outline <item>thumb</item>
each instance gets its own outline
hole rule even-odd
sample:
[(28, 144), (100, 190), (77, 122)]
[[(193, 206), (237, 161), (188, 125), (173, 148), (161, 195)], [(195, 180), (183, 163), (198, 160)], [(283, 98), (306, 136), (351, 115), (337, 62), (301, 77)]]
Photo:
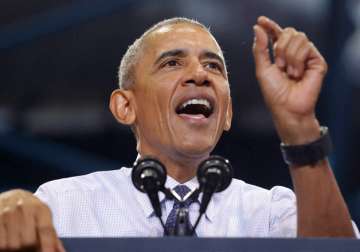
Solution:
[(57, 244), (57, 250), (55, 251), (60, 252), (66, 252), (66, 251), (61, 241), (59, 240), (61, 239), (58, 239)]
[(268, 36), (264, 29), (260, 26), (256, 24), (253, 28), (254, 30), (254, 34), (253, 53), (257, 72), (261, 72), (271, 66), (272, 63), (270, 57), (269, 53), (268, 44), (269, 41)]

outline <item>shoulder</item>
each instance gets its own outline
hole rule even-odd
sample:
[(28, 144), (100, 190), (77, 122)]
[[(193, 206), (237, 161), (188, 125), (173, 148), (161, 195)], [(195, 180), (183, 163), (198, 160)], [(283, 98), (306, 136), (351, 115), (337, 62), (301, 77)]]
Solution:
[(248, 236), (253, 237), (263, 237), (276, 236), (282, 232), (293, 236), (296, 225), (296, 211), (295, 194), (288, 188), (281, 186), (275, 186), (269, 189), (250, 184), (238, 179), (233, 179), (229, 187), (224, 191), (214, 195), (213, 206), (208, 213), (212, 216), (218, 214), (230, 217), (232, 225), (240, 229), (235, 228), (234, 235)]
[(222, 197), (233, 202), (237, 202), (245, 208), (249, 207), (254, 208), (268, 208), (272, 213), (277, 212), (288, 209), (293, 209), (296, 205), (296, 197), (294, 193), (291, 189), (281, 186), (275, 186), (269, 189), (264, 188), (244, 182), (243, 180), (233, 179), (231, 184), (228, 189), (221, 193), (224, 196)]
[(237, 179), (233, 179), (232, 182), (229, 187), (225, 192), (229, 194), (239, 193), (243, 196), (247, 196), (251, 197), (256, 196), (270, 197), (273, 200), (277, 200), (280, 198), (284, 197), (288, 197), (292, 198), (296, 196), (295, 195), (294, 192), (290, 189), (283, 186), (275, 186), (269, 189), (264, 188), (262, 187), (247, 183), (245, 181)]
[(120, 188), (130, 183), (131, 183), (131, 169), (124, 167), (123, 168), (114, 170), (104, 171), (100, 171), (84, 175), (65, 178), (55, 180), (47, 182), (41, 185), (36, 192), (35, 195), (39, 194), (48, 193), (54, 194), (74, 192), (87, 192), (106, 191), (111, 190), (115, 187)]

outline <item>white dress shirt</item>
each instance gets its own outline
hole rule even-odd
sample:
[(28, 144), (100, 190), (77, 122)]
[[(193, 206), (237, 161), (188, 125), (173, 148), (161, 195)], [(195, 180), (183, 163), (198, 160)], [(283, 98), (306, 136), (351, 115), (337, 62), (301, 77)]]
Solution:
[[(154, 237), (163, 236), (163, 229), (153, 210), (147, 195), (138, 191), (133, 185), (131, 179), (131, 168), (124, 168), (117, 170), (96, 172), (87, 175), (56, 180), (46, 183), (39, 187), (35, 195), (47, 204), (52, 211), (54, 224), (59, 237)], [(196, 232), (199, 237), (295, 237), (297, 228), (296, 215), (296, 199), (294, 193), (289, 189), (280, 186), (276, 186), (268, 190), (249, 184), (237, 179), (233, 179), (231, 184), (225, 191), (215, 194), (211, 200), (205, 214), (197, 227)], [(173, 206), (173, 201), (166, 200), (164, 195), (159, 193), (164, 223)], [(193, 225), (198, 215), (199, 204), (195, 203), (190, 206), (189, 213), (190, 219)], [(168, 176), (165, 186), (169, 188), (173, 188), (180, 183)], [(196, 177), (184, 184), (193, 190), (199, 186)]]

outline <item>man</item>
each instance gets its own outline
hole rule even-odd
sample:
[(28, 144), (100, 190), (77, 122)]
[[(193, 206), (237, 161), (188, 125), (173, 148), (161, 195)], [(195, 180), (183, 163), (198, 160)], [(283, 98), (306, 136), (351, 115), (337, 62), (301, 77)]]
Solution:
[[(348, 211), (326, 158), (326, 129), (320, 127), (315, 115), (315, 107), (327, 67), (326, 62), (315, 47), (304, 34), (292, 28), (281, 28), (276, 22), (261, 16), (254, 27), (254, 43), (253, 50), (256, 67), (256, 74), (266, 103), (271, 113), (286, 156), (294, 186), (296, 196), (288, 189), (281, 187), (266, 190), (234, 179), (228, 189), (215, 195), (196, 231), (198, 236), (257, 236), (261, 237), (278, 236), (340, 236), (354, 237), (354, 231)], [(140, 156), (150, 155), (158, 158), (167, 168), (168, 177), (166, 185), (173, 188), (182, 183), (191, 189), (198, 185), (195, 176), (199, 163), (209, 156), (224, 130), (230, 130), (232, 110), (229, 83), (223, 54), (215, 39), (204, 26), (194, 21), (178, 18), (163, 21), (151, 28), (129, 48), (122, 61), (119, 72), (120, 86), (111, 96), (110, 109), (118, 121), (131, 127), (137, 139), (137, 150)], [(100, 172), (83, 176), (50, 182), (40, 187), (35, 196), (28, 192), (20, 190), (9, 191), (0, 195), (0, 249), (17, 249), (27, 247), (39, 247), (44, 251), (64, 251), (55, 231), (60, 236), (162, 236), (163, 232), (147, 198), (132, 186), (129, 168), (114, 171)], [(173, 202), (161, 198), (164, 222), (171, 213)], [(274, 41), (275, 63), (271, 62), (268, 49), (269, 38)], [(199, 204), (192, 204), (189, 209), (192, 225), (196, 216)], [(302, 156), (296, 157), (291, 152), (294, 148), (307, 149)], [(313, 154), (314, 148), (324, 154)]]

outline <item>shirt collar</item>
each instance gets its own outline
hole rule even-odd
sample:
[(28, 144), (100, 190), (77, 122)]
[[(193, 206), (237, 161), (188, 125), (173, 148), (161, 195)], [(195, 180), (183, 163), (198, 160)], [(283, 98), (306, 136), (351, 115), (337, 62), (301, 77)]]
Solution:
[[(146, 194), (139, 191), (134, 187), (133, 187), (135, 195), (135, 196), (137, 200), (144, 212), (146, 217), (149, 218), (153, 216), (154, 212), (153, 208), (149, 199), (147, 195)], [(209, 203), (208, 207), (205, 213), (205, 217), (209, 220), (212, 221), (217, 212), (216, 207), (217, 204), (215, 203), (219, 201), (219, 193), (215, 193)], [(167, 176), (167, 179), (165, 185), (166, 188), (172, 189), (181, 183), (177, 182), (173, 177)], [(182, 184), (188, 186), (190, 190), (194, 190), (199, 187), (197, 186), (199, 185), (198, 181), (196, 177), (195, 177), (190, 180)], [(159, 199), (162, 204), (165, 200), (165, 196), (161, 191), (159, 194)], [(202, 196), (202, 192), (199, 196), (199, 200), (200, 200)]]

